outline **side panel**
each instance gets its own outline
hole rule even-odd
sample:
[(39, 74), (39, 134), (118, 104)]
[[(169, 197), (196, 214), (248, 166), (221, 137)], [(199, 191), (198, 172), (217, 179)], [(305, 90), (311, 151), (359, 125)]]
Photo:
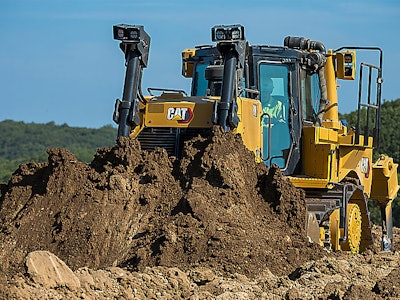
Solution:
[(244, 144), (247, 148), (255, 153), (257, 162), (260, 160), (261, 146), (262, 141), (261, 134), (262, 136), (261, 128), (260, 119), (262, 112), (261, 103), (257, 100), (245, 98), (238, 98), (238, 116), (240, 119), (238, 126), (234, 132), (241, 134)]
[(366, 147), (362, 145), (363, 141), (359, 144), (341, 144), (342, 140), (337, 131), (327, 128), (310, 126), (303, 129), (303, 133), (302, 150), (303, 148), (302, 165), (303, 175), (328, 180), (335, 183), (342, 182), (347, 176), (355, 177), (360, 180), (361, 185), (364, 186), (364, 192), (369, 194), (372, 181), (372, 139)]
[(303, 134), (302, 147), (303, 151), (302, 160), (302, 170), (304, 175), (329, 181), (333, 181), (336, 173), (336, 153), (337, 133), (338, 132), (321, 127), (310, 127), (303, 127)]
[(398, 164), (393, 163), (393, 159), (386, 156), (381, 156), (373, 166), (372, 168), (373, 174), (372, 179), (372, 183), (371, 198), (381, 203), (385, 203), (395, 198), (399, 189), (397, 172)]
[(372, 182), (372, 148), (366, 148), (354, 146), (341, 146), (339, 149), (339, 153), (340, 153), (338, 170), (339, 170), (338, 176), (338, 180), (341, 181), (345, 180), (345, 179), (350, 173), (353, 178), (355, 173), (360, 181), (360, 185), (364, 187), (364, 192), (368, 197), (370, 194)]
[(213, 109), (213, 101), (202, 101), (193, 102), (185, 101), (167, 101), (148, 103), (144, 117), (144, 123), (146, 127), (158, 127), (181, 128), (195, 127), (198, 128), (207, 128), (212, 126), (211, 120)]

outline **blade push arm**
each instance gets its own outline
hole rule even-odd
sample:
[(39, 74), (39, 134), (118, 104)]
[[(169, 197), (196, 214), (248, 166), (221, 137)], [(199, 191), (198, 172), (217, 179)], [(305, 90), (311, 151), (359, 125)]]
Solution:
[(150, 45), (150, 36), (144, 31), (144, 27), (140, 26), (120, 24), (113, 27), (114, 33), (114, 39), (121, 40), (120, 47), (125, 54), (126, 66), (126, 70), (124, 88), (122, 100), (117, 99), (114, 112), (113, 119), (118, 125), (118, 137), (122, 136), (125, 137), (129, 136), (132, 126), (135, 127), (140, 125), (138, 91), (139, 91), (143, 68), (147, 67), (148, 57)]

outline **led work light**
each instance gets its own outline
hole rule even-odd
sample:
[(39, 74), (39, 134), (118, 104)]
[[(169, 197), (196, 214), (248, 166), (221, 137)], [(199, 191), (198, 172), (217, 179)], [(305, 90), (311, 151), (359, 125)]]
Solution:
[(127, 42), (136, 43), (140, 41), (141, 33), (142, 30), (143, 32), (143, 26), (129, 25), (124, 24), (120, 24), (118, 25), (114, 25), (113, 27), (114, 39), (124, 41), (122, 42)]
[(215, 42), (230, 42), (239, 40), (243, 40), (245, 39), (244, 34), (244, 26), (240, 25), (236, 24), (238, 25), (229, 25), (227, 26), (223, 25), (219, 25), (212, 27), (212, 41)]

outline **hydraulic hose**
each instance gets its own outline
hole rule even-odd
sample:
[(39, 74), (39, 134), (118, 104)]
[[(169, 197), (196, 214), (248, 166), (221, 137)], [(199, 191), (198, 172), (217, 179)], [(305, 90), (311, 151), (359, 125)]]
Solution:
[(318, 41), (316, 41), (302, 37), (294, 37), (287, 36), (284, 40), (284, 46), (291, 48), (297, 48), (301, 50), (316, 50), (322, 53), (326, 53), (326, 49), (323, 43)]
[(319, 80), (319, 84), (321, 92), (321, 98), (320, 100), (318, 112), (316, 118), (315, 125), (320, 126), (322, 125), (323, 116), (325, 112), (325, 109), (328, 103), (328, 96), (326, 84), (324, 69), (324, 67), (322, 67), (318, 70)]

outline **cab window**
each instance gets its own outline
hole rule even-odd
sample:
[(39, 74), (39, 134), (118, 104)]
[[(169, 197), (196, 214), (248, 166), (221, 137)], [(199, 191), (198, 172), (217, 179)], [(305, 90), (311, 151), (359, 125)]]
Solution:
[(307, 121), (314, 122), (317, 114), (318, 114), (319, 105), (321, 94), (319, 84), (319, 77), (317, 73), (311, 74), (305, 71), (302, 71), (301, 82), (301, 90), (302, 112), (303, 120)]
[(194, 72), (192, 90), (192, 96), (204, 96), (206, 95), (206, 91), (208, 87), (208, 82), (205, 78), (205, 71), (210, 62), (202, 62), (196, 64)]

